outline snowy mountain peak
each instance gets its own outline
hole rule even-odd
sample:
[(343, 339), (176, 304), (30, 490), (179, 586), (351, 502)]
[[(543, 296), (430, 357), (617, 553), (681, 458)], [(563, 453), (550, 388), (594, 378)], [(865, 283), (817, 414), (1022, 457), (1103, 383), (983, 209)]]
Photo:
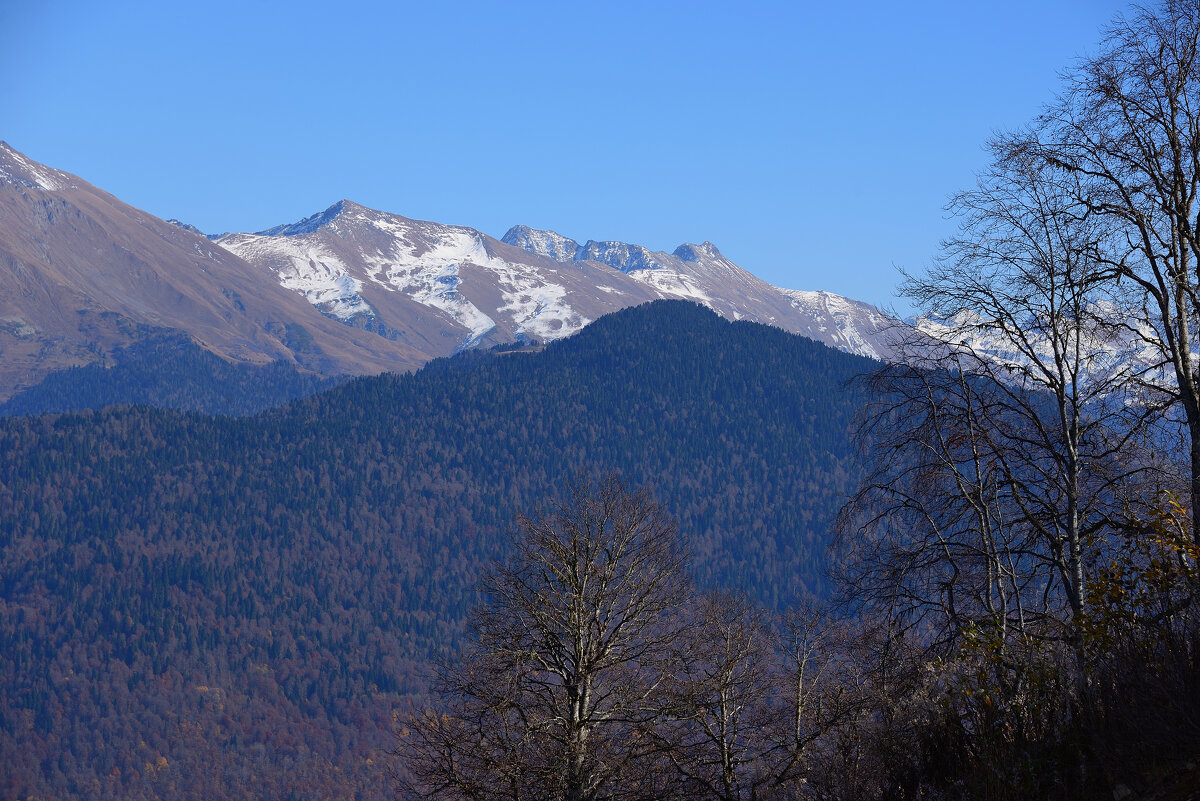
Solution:
[(700, 244), (686, 243), (681, 245), (671, 254), (654, 251), (642, 246), (623, 242), (589, 240), (582, 246), (574, 240), (550, 230), (535, 229), (524, 225), (518, 225), (509, 229), (500, 241), (561, 262), (578, 261), (593, 261), (608, 265), (624, 273), (642, 270), (657, 270), (681, 267), (680, 262), (699, 262), (707, 258), (723, 259), (720, 252), (709, 240)]
[(524, 225), (517, 225), (509, 229), (501, 239), (504, 243), (559, 261), (574, 261), (580, 245), (574, 240), (550, 230), (535, 229)]
[(605, 264), (625, 273), (647, 269), (654, 270), (669, 267), (663, 254), (654, 252), (640, 245), (609, 241), (601, 242), (590, 240), (581, 247), (575, 256), (576, 260), (590, 260)]
[(265, 236), (293, 236), (311, 233), (335, 219), (342, 213), (350, 202), (343, 199), (334, 204), (323, 211), (312, 215), (294, 223), (278, 225), (255, 233), (258, 235)]
[[(501, 241), (533, 253), (563, 262), (578, 261), (592, 261), (601, 263), (625, 273), (641, 270), (659, 270), (670, 266), (671, 257), (667, 254), (653, 251), (639, 245), (621, 242), (589, 240), (582, 245), (553, 231), (534, 229), (522, 224), (509, 229)], [(702, 246), (680, 246), (701, 250), (707, 247), (715, 254), (716, 250), (709, 242)]]
[(0, 182), (14, 183), (22, 186), (50, 191), (59, 191), (65, 189), (77, 188), (70, 174), (43, 165), (28, 158), (5, 142), (0, 141)]
[(627, 242), (587, 240), (583, 245), (556, 232), (517, 224), (501, 238), (509, 246), (541, 257), (524, 259), (473, 228), (417, 220), (372, 209), (344, 200), (304, 220), (258, 233), (221, 236), (219, 244), (244, 259), (274, 271), (282, 286), (300, 293), (326, 315), (350, 325), (401, 338), (409, 326), (450, 325), (435, 336), (421, 335), (432, 346), (437, 339), (449, 339), (455, 349), (522, 339), (545, 341), (567, 336), (605, 312), (657, 298), (687, 299), (704, 305), (732, 320), (749, 319), (776, 325), (851, 352), (877, 357), (888, 354), (887, 332), (896, 322), (872, 307), (827, 293), (785, 291), (766, 283), (726, 259), (712, 242), (684, 243), (671, 254)]
[(688, 243), (681, 244), (672, 254), (684, 261), (691, 262), (700, 261), (703, 256), (721, 258), (721, 254), (717, 247), (707, 240), (699, 245)]

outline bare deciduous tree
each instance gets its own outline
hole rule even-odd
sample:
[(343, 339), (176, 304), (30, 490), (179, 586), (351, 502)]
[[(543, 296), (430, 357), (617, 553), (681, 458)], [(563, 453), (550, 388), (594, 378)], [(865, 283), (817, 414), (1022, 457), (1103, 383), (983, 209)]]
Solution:
[(642, 750), (634, 734), (637, 726), (661, 714), (663, 683), (671, 673), (683, 617), (678, 612), (689, 596), (683, 549), (675, 525), (646, 490), (631, 490), (611, 475), (599, 482), (581, 480), (570, 487), (567, 499), (534, 516), (521, 518), (513, 556), (483, 579), (486, 602), (475, 612), (472, 641), (463, 660), (443, 671), (441, 690), (448, 707), (442, 712), (427, 712), (411, 721), (400, 748), (413, 778), (402, 788), (409, 796), (433, 798), (551, 798), (572, 801), (621, 797), (637, 790), (631, 763)]
[[(1096, 256), (1114, 293), (1122, 292), (1146, 348), (1158, 354), (1157, 364), (1147, 364), (1143, 383), (1170, 396), (1179, 405), (1190, 442), (1191, 508), (1200, 508), (1200, 369), (1194, 348), (1200, 317), (1200, 98), (1200, 1), (1167, 0), (1156, 7), (1137, 8), (1127, 17), (1119, 18), (1108, 30), (1099, 53), (1067, 74), (1065, 91), (1027, 133), (1009, 138), (1009, 147), (1022, 150), (1063, 175), (1081, 212), (1103, 223), (1109, 232)], [(1200, 515), (1192, 514), (1193, 540), (1200, 545)]]
[[(947, 690), (930, 709), (946, 709), (945, 726), (923, 726), (938, 741), (975, 752), (979, 775), (1008, 786), (1017, 779), (1010, 760), (1000, 758), (1051, 740), (1066, 719), (1085, 741), (1096, 735), (1096, 719), (1082, 713), (1111, 660), (1087, 644), (1108, 626), (1122, 595), (1144, 592), (1144, 576), (1168, 576), (1171, 589), (1153, 592), (1153, 615), (1133, 615), (1162, 635), (1191, 599), (1180, 588), (1191, 577), (1189, 549), (1177, 544), (1138, 557), (1136, 537), (1155, 528), (1156, 507), (1174, 478), (1165, 458), (1146, 446), (1177, 420), (1190, 456), (1191, 512), (1200, 507), (1200, 363), (1194, 350), (1200, 317), (1200, 1), (1166, 0), (1156, 8), (1140, 8), (1110, 25), (1100, 51), (1065, 75), (1066, 91), (1028, 130), (994, 139), (992, 169), (951, 204), (964, 225), (928, 272), (907, 278), (903, 289), (927, 313), (929, 339), (914, 338), (904, 363), (891, 365), (872, 378), (880, 402), (865, 416), (864, 441), (870, 442), (869, 477), (841, 518), (849, 597), (863, 602), (887, 624), (888, 640), (911, 646), (909, 663), (934, 665), (926, 689)], [(1063, 776), (1084, 786), (1084, 749), (1064, 750)], [(1200, 518), (1182, 509), (1171, 521), (1187, 521), (1193, 543), (1200, 544)], [(1071, 651), (1046, 646), (1057, 639), (1071, 645)], [(1059, 720), (1037, 712), (1058, 709)]]
[(737, 592), (723, 591), (708, 594), (696, 602), (689, 631), (681, 645), (664, 713), (642, 729), (647, 745), (646, 769), (663, 777), (660, 796), (721, 801), (766, 801), (814, 794), (816, 785), (809, 780), (818, 775), (829, 777), (825, 768), (840, 745), (854, 740), (856, 724), (866, 709), (857, 667), (847, 650), (848, 632), (810, 601), (790, 610), (773, 626), (764, 610)]
[(1137, 461), (1125, 458), (1132, 439), (1159, 409), (1142, 395), (1130, 403), (1128, 393), (1144, 366), (1122, 349), (1130, 331), (1114, 306), (1100, 255), (1111, 230), (1077, 203), (1078, 182), (1003, 138), (993, 143), (994, 162), (975, 189), (957, 195), (951, 207), (962, 220), (961, 235), (944, 243), (943, 256), (923, 275), (908, 275), (901, 289), (929, 315), (923, 328), (932, 338), (914, 337), (905, 350), (905, 362), (887, 366), (871, 380), (878, 402), (866, 418), (865, 437), (873, 443), (873, 472), (842, 519), (846, 529), (865, 536), (856, 565), (856, 590), (946, 646), (968, 631), (982, 630), (1002, 647), (1021, 638), (1062, 638), (1080, 648), (1079, 622), (1085, 608), (1087, 547), (1106, 531), (1121, 487), (1136, 470)]
[(704, 596), (696, 605), (669, 694), (670, 702), (665, 714), (646, 728), (646, 735), (653, 743), (652, 750), (663, 758), (663, 769), (675, 776), (675, 790), (681, 796), (732, 801), (763, 797), (763, 790), (777, 779), (779, 715), (782, 711), (775, 703), (777, 671), (774, 656), (774, 639), (761, 610), (740, 594), (725, 592)]

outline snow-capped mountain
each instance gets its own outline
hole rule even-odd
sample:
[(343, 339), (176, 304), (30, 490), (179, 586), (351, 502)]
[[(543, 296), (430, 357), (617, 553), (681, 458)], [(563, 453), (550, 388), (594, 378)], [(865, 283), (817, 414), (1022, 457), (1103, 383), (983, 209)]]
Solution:
[(274, 274), (282, 286), (301, 294), (325, 315), (389, 338), (410, 340), (438, 355), (476, 346), (517, 341), (545, 341), (572, 334), (602, 314), (656, 298), (635, 281), (596, 265), (568, 266), (512, 247), (470, 228), (415, 220), (373, 210), (344, 199), (307, 220), (251, 234), (230, 234), (217, 239), (218, 244), (247, 261)]
[(389, 336), (417, 333), (425, 343), (451, 332), (455, 349), (516, 340), (546, 341), (570, 335), (603, 313), (656, 298), (693, 299), (730, 319), (743, 319), (775, 325), (848, 351), (880, 358), (888, 353), (888, 332), (897, 322), (868, 305), (826, 293), (783, 290), (767, 284), (722, 256), (712, 243), (682, 245), (670, 254), (627, 243), (588, 241), (583, 244), (555, 232), (516, 225), (499, 241), (471, 228), (415, 220), (371, 209), (345, 200), (294, 224), (277, 226), (254, 234), (229, 234), (215, 240), (238, 256), (275, 274), (281, 285), (299, 293), (323, 313), (349, 324)]
[(897, 321), (870, 305), (826, 292), (781, 289), (766, 283), (724, 257), (713, 243), (683, 244), (669, 254), (626, 243), (589, 241), (582, 245), (555, 232), (516, 226), (507, 232), (502, 241), (560, 261), (603, 263), (644, 284), (659, 297), (693, 299), (732, 319), (744, 319), (775, 325), (848, 352), (880, 359), (888, 357)]
[(325, 376), (411, 370), (432, 359), (463, 349), (517, 341), (542, 342), (568, 336), (606, 313), (660, 298), (686, 299), (701, 303), (729, 319), (768, 323), (865, 356), (886, 357), (893, 320), (868, 305), (825, 293), (784, 290), (771, 286), (724, 257), (711, 243), (681, 245), (670, 254), (623, 242), (577, 241), (553, 232), (517, 225), (500, 241), (472, 228), (416, 220), (343, 201), (305, 219), (254, 233), (207, 235), (179, 220), (165, 221), (128, 205), (74, 175), (42, 165), (0, 142), (0, 401), (65, 367), (108, 362), (112, 353), (159, 332), (182, 332), (194, 342), (232, 362), (282, 362)]
[(764, 282), (724, 257), (712, 242), (682, 244), (669, 254), (626, 243), (589, 241), (582, 245), (555, 233), (518, 226), (511, 229), (502, 240), (550, 257), (573, 249), (569, 260), (601, 262), (645, 284), (661, 297), (693, 299), (732, 319), (746, 319), (775, 325), (846, 351), (882, 359), (889, 354), (889, 334), (898, 322), (870, 305), (826, 292), (780, 289)]
[(802, 316), (811, 319), (814, 323), (807, 329), (792, 329), (797, 333), (823, 342), (840, 350), (882, 360), (893, 356), (893, 344), (897, 335), (902, 329), (902, 324), (870, 304), (823, 291), (787, 290), (780, 290)]

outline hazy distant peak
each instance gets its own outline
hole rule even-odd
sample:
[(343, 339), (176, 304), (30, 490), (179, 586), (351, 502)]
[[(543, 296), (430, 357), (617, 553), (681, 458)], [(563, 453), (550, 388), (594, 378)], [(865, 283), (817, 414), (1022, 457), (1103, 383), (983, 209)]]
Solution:
[(698, 261), (704, 256), (719, 258), (721, 257), (721, 253), (715, 245), (706, 240), (702, 244), (698, 245), (690, 243), (681, 244), (672, 254), (685, 261), (692, 262)]
[(356, 205), (343, 199), (320, 212), (293, 223), (279, 225), (256, 232), (257, 235), (266, 236), (293, 236), (311, 233), (334, 220), (349, 206)]
[(576, 241), (550, 230), (535, 229), (525, 225), (516, 225), (509, 229), (501, 239), (504, 243), (559, 261), (571, 261), (575, 259), (580, 247)]
[(70, 174), (46, 166), (28, 158), (6, 142), (0, 141), (0, 182), (8, 182), (49, 191), (57, 191), (76, 187)]

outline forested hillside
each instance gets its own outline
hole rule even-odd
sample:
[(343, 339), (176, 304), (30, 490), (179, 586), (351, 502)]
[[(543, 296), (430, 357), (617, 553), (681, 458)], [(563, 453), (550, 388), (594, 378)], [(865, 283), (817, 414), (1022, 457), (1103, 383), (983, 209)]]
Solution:
[(648, 485), (682, 526), (702, 585), (740, 586), (772, 607), (824, 589), (821, 568), (830, 521), (855, 478), (848, 433), (858, 402), (845, 383), (874, 363), (759, 324), (727, 322), (691, 303), (661, 302), (612, 314), (540, 352), (478, 353), (437, 361), (415, 375), (359, 379), (258, 417), (234, 419), (140, 407), (0, 421), (0, 757), (3, 798), (384, 798), (390, 791), (384, 751), (390, 747), (394, 712), (425, 692), (428, 661), (453, 649), (482, 566), (501, 551), (516, 514), (559, 492), (572, 473), (618, 470), (632, 483)]
[(70, 368), (46, 376), (42, 381), (0, 404), (0, 416), (86, 410), (121, 404), (136, 404), (228, 415), (252, 414), (335, 385), (338, 380), (322, 377), (282, 361), (261, 365), (228, 361), (198, 346), (182, 333), (146, 331), (145, 338), (112, 353), (110, 366), (95, 364)]

